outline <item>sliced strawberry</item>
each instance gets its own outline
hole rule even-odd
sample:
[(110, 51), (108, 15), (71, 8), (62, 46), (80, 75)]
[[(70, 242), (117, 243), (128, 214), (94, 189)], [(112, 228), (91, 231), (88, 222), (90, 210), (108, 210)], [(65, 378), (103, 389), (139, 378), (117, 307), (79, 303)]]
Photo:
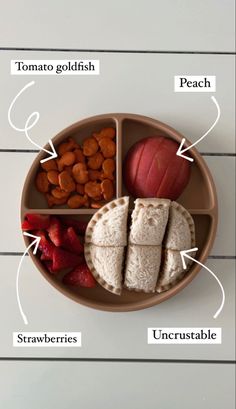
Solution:
[(51, 217), (50, 224), (48, 229), (48, 233), (50, 238), (54, 245), (58, 247), (62, 245), (63, 243), (63, 231), (62, 226), (58, 218), (56, 217)]
[(47, 257), (47, 254), (46, 256), (43, 252), (40, 257), (40, 260), (45, 261), (46, 260), (47, 261), (51, 261), (51, 259)]
[(82, 244), (80, 240), (73, 227), (68, 227), (66, 231), (64, 233), (63, 239), (63, 243), (62, 247), (71, 252), (77, 254), (82, 254), (84, 249)]
[(47, 239), (45, 231), (41, 230), (35, 230), (37, 231), (33, 231), (33, 233), (35, 236), (39, 236), (41, 239), (38, 246), (39, 250), (42, 252), (41, 259), (42, 260), (52, 260), (53, 255), (53, 251), (55, 247), (55, 245)]
[(26, 214), (26, 218), (29, 223), (32, 227), (32, 229), (46, 229), (49, 227), (50, 223), (50, 217), (49, 215), (31, 214)]
[(31, 230), (33, 230), (33, 226), (26, 220), (25, 219), (22, 223), (21, 228), (22, 226), (22, 230), (26, 231)]
[(83, 221), (69, 218), (65, 217), (62, 217), (62, 222), (65, 226), (69, 227), (73, 227), (75, 230), (76, 231), (82, 235), (84, 235), (88, 224), (88, 222)]
[(50, 274), (54, 274), (55, 276), (56, 272), (52, 269), (52, 261), (48, 260), (45, 260), (43, 264), (45, 265)]
[(83, 263), (75, 268), (74, 270), (66, 274), (63, 279), (63, 283), (67, 285), (72, 285), (76, 286), (77, 285), (82, 287), (91, 288), (96, 286), (96, 282), (88, 267), (86, 263)]
[(58, 271), (67, 268), (73, 268), (83, 262), (83, 257), (80, 256), (57, 247), (55, 247), (53, 251), (53, 261), (52, 268), (54, 271)]

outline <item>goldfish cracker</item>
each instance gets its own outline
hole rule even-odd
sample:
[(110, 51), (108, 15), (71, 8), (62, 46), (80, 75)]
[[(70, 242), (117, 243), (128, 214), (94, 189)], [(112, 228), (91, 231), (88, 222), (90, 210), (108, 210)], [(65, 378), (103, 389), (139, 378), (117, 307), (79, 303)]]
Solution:
[(78, 163), (78, 162), (85, 163), (85, 159), (86, 160), (82, 150), (80, 149), (76, 149), (72, 152), (75, 154), (75, 162)]
[(72, 150), (77, 148), (78, 146), (77, 142), (72, 138), (68, 138), (68, 140), (67, 141), (62, 143), (58, 146), (56, 150), (59, 156), (61, 156), (65, 153)]
[(94, 138), (98, 141), (102, 138), (105, 137), (113, 139), (114, 138), (116, 133), (115, 129), (111, 127), (106, 127), (108, 128), (103, 128), (100, 132), (96, 133), (93, 133)]
[(115, 168), (115, 160), (110, 158), (106, 159), (105, 159), (103, 163), (102, 168), (104, 172), (105, 173), (109, 174), (114, 172)]
[(97, 200), (101, 199), (101, 184), (96, 182), (97, 181), (91, 181), (85, 184), (85, 192), (88, 196), (89, 197), (94, 198), (92, 199)]
[(84, 140), (83, 145), (83, 154), (86, 156), (91, 156), (95, 154), (98, 150), (98, 144), (95, 138), (91, 137)]
[(101, 188), (103, 196), (106, 201), (110, 201), (113, 197), (114, 193), (113, 183), (109, 179), (105, 179), (101, 184)]
[(65, 166), (70, 166), (74, 164), (76, 158), (74, 152), (69, 151), (67, 152), (66, 152), (59, 158), (57, 162), (58, 170), (61, 171), (63, 170)]
[(106, 158), (111, 158), (115, 156), (116, 152), (116, 145), (114, 141), (110, 138), (104, 137), (99, 140), (99, 145), (102, 153), (105, 159)]
[(84, 195), (85, 200), (84, 207), (89, 208), (90, 206), (90, 201), (89, 197), (85, 194)]
[(102, 207), (103, 205), (103, 203), (99, 202), (93, 202), (92, 200), (91, 204), (91, 208), (96, 209), (98, 209)]
[(51, 159), (43, 163), (41, 163), (41, 165), (42, 169), (48, 172), (49, 171), (53, 170), (57, 170), (57, 164), (55, 159)]
[(68, 171), (64, 171), (59, 174), (59, 182), (60, 188), (66, 192), (71, 192), (75, 191), (76, 187), (75, 183), (72, 177)]
[(67, 202), (68, 206), (73, 209), (80, 208), (83, 206), (87, 199), (86, 197), (82, 196), (77, 194), (70, 197)]
[(101, 180), (108, 179), (112, 181), (114, 181), (114, 175), (112, 174), (105, 174), (103, 171), (101, 174)]
[(102, 196), (100, 193), (100, 196), (96, 196), (92, 198), (90, 198), (89, 197), (90, 203), (90, 208), (91, 206), (91, 199), (93, 199), (94, 202), (100, 202), (102, 200)]
[(84, 195), (84, 185), (83, 184), (79, 184), (79, 182), (76, 186), (76, 190), (78, 194), (83, 195)]
[(73, 176), (73, 171), (72, 173), (73, 167), (73, 165), (69, 166), (67, 166), (63, 169), (66, 171), (72, 176)]
[(102, 176), (103, 178), (107, 178), (113, 180), (114, 178), (113, 172), (115, 171), (115, 160), (110, 158), (106, 159), (105, 159), (102, 165), (103, 172), (104, 172)]
[(47, 192), (46, 197), (48, 205), (50, 208), (54, 206), (55, 205), (62, 205), (66, 203), (68, 198), (69, 197), (65, 198), (61, 198), (61, 199), (56, 198), (50, 194), (48, 193)]
[(64, 169), (63, 168), (60, 164), (60, 158), (57, 158), (56, 161), (58, 171), (60, 172)]
[(97, 132), (93, 133), (91, 137), (84, 139), (82, 147), (73, 138), (69, 138), (57, 147), (58, 158), (47, 161), (41, 165), (43, 170), (38, 173), (35, 181), (37, 189), (41, 192), (46, 194), (46, 198), (50, 207), (67, 203), (69, 207), (74, 208), (86, 207), (97, 208), (102, 206), (101, 200), (110, 200), (114, 194), (115, 163), (116, 145), (114, 141), (116, 130), (112, 127), (106, 127)]
[(83, 163), (78, 163), (74, 165), (72, 170), (73, 176), (76, 182), (80, 184), (83, 184), (88, 182), (89, 178), (87, 168), (85, 164)]
[(95, 170), (89, 170), (91, 169), (88, 170), (89, 180), (93, 181), (100, 180), (102, 179), (102, 175), (101, 171)]
[(52, 196), (58, 199), (62, 199), (66, 198), (67, 199), (70, 193), (66, 192), (59, 187), (57, 187), (51, 190), (51, 192)]
[(35, 180), (37, 190), (42, 193), (44, 193), (48, 192), (49, 188), (49, 182), (47, 177), (47, 173), (45, 172), (39, 172), (36, 177), (36, 182)]
[(58, 185), (59, 184), (59, 180), (58, 178), (59, 172), (55, 170), (51, 170), (47, 172), (47, 177), (49, 182), (54, 185)]
[(94, 156), (89, 157), (88, 162), (88, 167), (93, 170), (97, 170), (100, 169), (104, 160), (104, 159), (103, 155), (99, 152), (98, 152), (93, 155)]

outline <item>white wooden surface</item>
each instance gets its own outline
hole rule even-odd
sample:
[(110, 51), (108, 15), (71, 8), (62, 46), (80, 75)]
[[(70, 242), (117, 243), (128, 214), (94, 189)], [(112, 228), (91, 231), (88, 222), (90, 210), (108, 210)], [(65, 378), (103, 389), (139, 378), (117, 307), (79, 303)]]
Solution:
[(35, 0), (15, 0), (7, 1), (1, 0), (0, 27), (0, 46), (17, 47), (75, 48), (92, 49), (158, 50), (177, 51), (234, 51), (234, 0), (202, 0), (197, 2), (193, 0), (147, 0), (127, 0), (112, 1), (106, 0), (92, 0), (88, 1), (78, 0), (43, 1), (39, 2)]
[[(214, 326), (213, 313), (220, 301), (218, 288), (204, 270), (189, 287), (173, 299), (149, 310), (126, 314), (112, 314), (93, 311), (78, 305), (59, 294), (44, 281), (29, 259), (25, 259), (21, 282), (21, 288), (24, 306), (29, 313), (31, 330), (69, 330), (80, 329), (86, 340), (85, 345), (79, 352), (72, 350), (14, 350), (11, 345), (11, 335), (14, 330), (23, 330), (21, 319), (17, 310), (15, 292), (15, 277), (19, 256), (2, 256), (1, 261), (9, 293), (2, 287), (3, 294), (0, 298), (1, 312), (4, 313), (7, 301), (11, 319), (7, 320), (5, 333), (0, 347), (2, 356), (33, 355), (61, 356), (112, 357), (141, 357), (191, 358), (234, 359), (233, 341), (234, 309), (233, 310), (234, 269), (233, 260), (212, 260), (208, 263), (221, 278), (224, 286), (229, 289), (225, 309), (218, 322), (224, 328), (224, 338), (222, 346), (206, 347), (167, 347), (155, 348), (146, 345), (146, 330), (148, 326), (162, 325), (167, 326), (189, 326), (196, 324), (200, 326)], [(17, 124), (22, 124), (22, 117), (27, 116), (37, 108), (41, 114), (39, 129), (32, 132), (37, 141), (42, 144), (60, 129), (83, 116), (110, 111), (124, 111), (139, 112), (156, 117), (171, 124), (186, 134), (192, 133), (192, 140), (198, 138), (200, 133), (206, 130), (215, 117), (215, 109), (208, 94), (174, 94), (173, 89), (173, 77), (176, 72), (182, 72), (187, 63), (188, 72), (192, 72), (198, 61), (200, 68), (212, 73), (213, 67), (217, 67), (217, 97), (221, 103), (222, 116), (215, 130), (201, 143), (201, 150), (211, 153), (221, 154), (234, 152), (233, 121), (233, 90), (231, 86), (233, 79), (233, 59), (229, 56), (170, 56), (148, 55), (149, 61), (153, 62), (151, 80), (140, 75), (145, 61), (139, 56), (122, 56), (124, 74), (123, 90), (119, 87), (121, 75), (118, 70), (121, 57), (109, 55), (102, 57), (104, 72), (97, 80), (97, 84), (87, 83), (88, 79), (82, 81), (76, 77), (66, 78), (38, 77), (36, 86), (27, 92), (14, 112)], [(0, 182), (6, 199), (1, 202), (2, 215), (6, 215), (1, 222), (0, 240), (1, 244), (0, 251), (10, 253), (21, 252), (25, 249), (21, 234), (19, 217), (20, 197), (25, 177), (36, 154), (28, 152), (5, 152), (4, 149), (28, 149), (32, 148), (22, 135), (12, 130), (7, 121), (7, 108), (16, 92), (26, 83), (25, 79), (9, 77), (9, 60), (16, 57), (16, 53), (2, 52), (1, 57), (3, 74), (1, 79), (5, 101), (1, 108), (1, 123)], [(235, 205), (234, 182), (235, 165), (233, 156), (208, 156), (205, 159), (212, 173), (217, 188), (219, 203), (219, 223), (217, 235), (211, 255), (221, 257), (235, 255), (234, 212)], [(131, 74), (130, 67), (135, 61), (141, 72), (134, 78)], [(139, 85), (142, 90), (139, 104), (134, 92)], [(163, 76), (167, 88), (156, 74), (158, 67)], [(102, 100), (100, 96), (106, 89), (110, 93)], [(201, 114), (196, 114), (195, 97)], [(37, 58), (37, 54), (29, 52), (29, 58)], [(102, 339), (95, 343), (94, 339), (99, 333)], [(76, 103), (76, 96), (81, 94), (81, 100)], [(155, 108), (155, 98), (158, 102), (158, 112)], [(115, 340), (120, 339), (119, 349)], [(133, 331), (137, 334), (133, 343)], [(112, 343), (110, 333), (115, 335)], [(156, 87), (153, 92), (152, 83)]]
[[(214, 130), (197, 148), (202, 152), (235, 152), (234, 101), (235, 77), (234, 57), (230, 55), (171, 55), (147, 54), (77, 53), (0, 51), (0, 65), (1, 69), (0, 84), (1, 93), (4, 97), (4, 104), (0, 104), (0, 148), (25, 149), (32, 149), (32, 146), (23, 135), (10, 128), (6, 113), (13, 99), (24, 86), (31, 81), (35, 79), (35, 85), (26, 91), (19, 99), (12, 112), (12, 117), (16, 125), (23, 126), (29, 115), (34, 111), (38, 111), (40, 115), (39, 121), (29, 134), (40, 144), (44, 144), (53, 136), (67, 126), (83, 118), (103, 113), (114, 112), (123, 112), (138, 113), (152, 117), (168, 123), (194, 142), (208, 130), (216, 118), (216, 108), (210, 98), (211, 93), (174, 93), (174, 75), (182, 74), (197, 75), (205, 74), (216, 75), (216, 91), (215, 95), (221, 108), (221, 118)], [(81, 58), (99, 59), (101, 75), (97, 76), (10, 76), (10, 59), (79, 59)]]
[[(31, 357), (169, 359), (207, 360), (218, 361), (235, 359), (235, 261), (230, 257), (235, 255), (234, 213), (235, 205), (234, 182), (235, 163), (231, 155), (235, 152), (234, 125), (234, 59), (233, 55), (195, 54), (181, 54), (181, 52), (234, 52), (234, 0), (209, 0), (197, 2), (192, 0), (110, 1), (106, 0), (85, 2), (81, 0), (53, 1), (12, 0), (8, 2), (0, 0), (0, 86), (1, 94), (0, 115), (0, 167), (1, 203), (0, 258), (1, 271), (0, 302), (0, 318), (1, 326), (0, 357)], [(95, 311), (79, 305), (64, 297), (48, 284), (38, 272), (29, 258), (25, 258), (21, 276), (20, 289), (23, 306), (29, 320), (28, 331), (82, 331), (83, 348), (79, 349), (18, 349), (12, 347), (12, 332), (25, 330), (16, 302), (15, 287), (16, 270), (21, 256), (14, 253), (24, 251), (19, 222), (20, 196), (23, 182), (35, 154), (17, 151), (33, 148), (25, 139), (10, 128), (7, 119), (7, 110), (16, 93), (29, 81), (36, 80), (35, 86), (27, 91), (14, 111), (14, 118), (17, 124), (22, 125), (31, 112), (36, 110), (40, 112), (40, 121), (32, 132), (32, 137), (41, 145), (66, 126), (85, 117), (108, 112), (132, 112), (154, 117), (173, 126), (194, 142), (206, 131), (215, 119), (215, 108), (210, 99), (210, 94), (174, 94), (173, 89), (173, 77), (178, 74), (202, 74), (217, 75), (217, 91), (215, 95), (221, 108), (221, 118), (215, 129), (199, 146), (199, 150), (209, 154), (205, 159), (214, 177), (219, 199), (219, 225), (216, 240), (207, 264), (221, 280), (226, 293), (225, 307), (217, 321), (212, 318), (220, 302), (220, 292), (215, 280), (203, 269), (189, 286), (167, 302), (146, 310), (129, 313), (111, 313)], [(235, 407), (234, 383), (235, 375), (233, 365), (213, 364), (94, 362), (40, 362), (0, 360), (0, 406), (6, 409), (40, 408), (51, 409), (54, 405), (59, 409), (80, 406), (86, 409), (110, 407), (139, 409), (147, 406), (151, 409), (159, 406), (164, 409), (174, 408), (231, 409)], [(60, 59), (100, 58), (101, 74), (97, 77), (10, 77), (10, 59)], [(183, 326), (222, 326), (222, 345), (150, 346), (146, 344), (147, 328), (154, 326), (172, 327)], [(7, 51), (2, 49), (10, 47), (104, 50), (129, 50), (133, 53)], [(135, 53), (139, 50), (154, 51), (158, 53)], [(164, 54), (160, 51), (173, 51), (177, 53)]]
[(153, 409), (159, 407), (163, 409), (175, 408), (188, 409), (220, 409), (224, 408), (235, 409), (235, 395), (234, 391), (235, 373), (232, 365), (203, 364), (150, 364), (122, 363), (34, 362), (0, 362), (0, 370), (5, 375), (0, 378), (1, 402), (4, 409), (26, 409), (30, 408), (39, 409), (43, 408), (48, 409), (55, 407), (59, 409), (81, 407), (85, 409), (102, 409), (111, 407), (115, 409), (125, 408), (140, 409), (146, 407)]

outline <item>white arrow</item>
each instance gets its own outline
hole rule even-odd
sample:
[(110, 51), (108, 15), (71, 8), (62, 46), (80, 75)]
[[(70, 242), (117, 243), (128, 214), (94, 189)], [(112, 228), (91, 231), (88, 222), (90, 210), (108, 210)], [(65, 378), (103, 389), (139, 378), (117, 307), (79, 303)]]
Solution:
[[(40, 162), (43, 163), (58, 156), (56, 152), (53, 144), (51, 140), (49, 140), (49, 144), (52, 150), (50, 151), (42, 147), (33, 141), (30, 137), (28, 133), (28, 132), (38, 121), (40, 116), (39, 112), (33, 112), (28, 118), (25, 124), (25, 127), (23, 128), (16, 127), (13, 123), (11, 117), (11, 112), (14, 105), (19, 96), (23, 93), (26, 89), (35, 84), (35, 83), (36, 82), (32, 81), (31, 82), (25, 85), (15, 97), (10, 105), (8, 112), (8, 120), (11, 127), (17, 131), (22, 132), (24, 132), (28, 140), (34, 145), (41, 150), (42, 150), (48, 154), (50, 156), (46, 158), (41, 160)], [(30, 124), (31, 119), (32, 123)]]
[(192, 249), (181, 251), (180, 252), (183, 268), (185, 269), (187, 268), (185, 260), (185, 258), (187, 258), (195, 262), (201, 266), (205, 269), (215, 278), (221, 289), (222, 295), (222, 301), (220, 306), (217, 311), (213, 317), (216, 319), (222, 310), (224, 305), (225, 299), (225, 294), (224, 289), (220, 281), (216, 275), (207, 267), (197, 260), (189, 255), (188, 253), (194, 252), (198, 251), (198, 248), (192, 248)]
[(29, 249), (35, 245), (35, 247), (33, 251), (34, 256), (35, 255), (37, 251), (41, 238), (40, 236), (36, 236), (26, 232), (22, 233), (26, 236), (28, 236), (34, 239), (27, 248), (21, 258), (20, 262), (18, 266), (16, 278), (16, 291), (18, 306), (22, 317), (25, 324), (26, 326), (28, 323), (28, 321), (25, 314), (24, 313), (21, 305), (19, 293), (19, 276), (22, 263), (26, 254), (28, 253)]
[(186, 152), (196, 145), (206, 137), (212, 130), (216, 125), (220, 117), (220, 108), (217, 101), (214, 96), (211, 96), (212, 101), (213, 101), (216, 106), (217, 110), (217, 115), (216, 119), (212, 125), (204, 135), (191, 145), (186, 148), (182, 149), (183, 146), (186, 140), (187, 139), (183, 138), (179, 147), (176, 153), (176, 155), (186, 159), (192, 162), (193, 162), (193, 158), (191, 158), (185, 155), (182, 154), (185, 152)]

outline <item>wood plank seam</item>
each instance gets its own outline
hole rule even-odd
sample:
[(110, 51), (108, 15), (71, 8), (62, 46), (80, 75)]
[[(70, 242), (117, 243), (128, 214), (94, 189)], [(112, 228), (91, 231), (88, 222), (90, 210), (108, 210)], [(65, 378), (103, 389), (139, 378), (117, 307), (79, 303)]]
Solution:
[(113, 53), (136, 54), (183, 54), (190, 55), (194, 54), (201, 55), (235, 55), (236, 53), (232, 51), (188, 51), (160, 50), (135, 50), (129, 49), (131, 50), (117, 49), (79, 49), (71, 48), (73, 49), (67, 48), (53, 48), (35, 47), (37, 48), (29, 47), (0, 47), (0, 51), (34, 51), (67, 52), (102, 53)]

